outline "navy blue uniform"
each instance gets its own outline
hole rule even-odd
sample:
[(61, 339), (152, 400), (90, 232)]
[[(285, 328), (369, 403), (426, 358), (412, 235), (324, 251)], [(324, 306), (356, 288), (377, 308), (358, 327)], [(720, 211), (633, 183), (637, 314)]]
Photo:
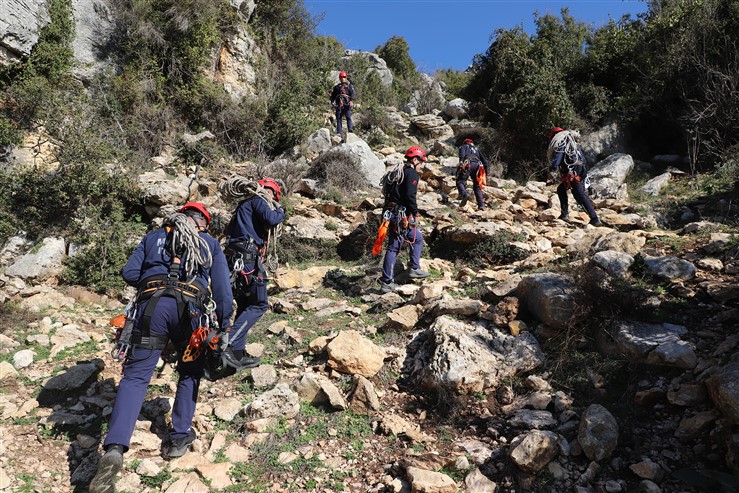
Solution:
[(250, 280), (248, 287), (248, 294), (235, 296), (237, 304), (236, 317), (230, 337), (230, 344), (235, 352), (244, 350), (248, 332), (251, 328), (268, 309), (267, 284), (268, 280), (267, 274), (262, 265), (263, 248), (267, 240), (267, 231), (285, 220), (285, 212), (281, 207), (273, 211), (262, 197), (255, 196), (240, 203), (235, 212), (226, 230), (229, 240), (227, 249), (248, 245), (250, 239), (254, 241), (250, 251), (244, 253), (250, 254), (254, 258), (248, 265), (244, 264), (244, 271), (250, 275)]
[(554, 174), (558, 172), (561, 178), (561, 182), (557, 189), (557, 194), (559, 198), (562, 216), (568, 216), (568, 202), (567, 189), (571, 189), (573, 196), (578, 204), (579, 204), (585, 209), (591, 220), (597, 220), (597, 215), (592, 203), (586, 194), (584, 183), (587, 176), (586, 161), (583, 148), (578, 143), (576, 152), (574, 156), (568, 156), (564, 151), (564, 146), (562, 146), (554, 152), (550, 166), (550, 173)]
[(417, 218), (418, 214), (417, 197), (418, 184), (420, 177), (412, 165), (406, 164), (403, 173), (403, 179), (401, 183), (392, 188), (386, 199), (387, 206), (392, 213), (388, 235), (388, 245), (384, 259), (382, 275), (380, 281), (387, 284), (391, 283), (394, 278), (394, 268), (397, 256), (406, 240), (411, 244), (410, 269), (420, 269), (420, 260), (423, 244), (423, 237), (416, 225), (412, 225), (405, 231), (398, 231), (397, 226), (400, 208), (405, 208), (405, 213), (410, 217)]
[[(163, 350), (138, 347), (132, 349), (123, 367), (123, 377), (119, 386), (104, 447), (118, 443), (128, 449), (137, 418), (146, 395), (148, 384)], [(147, 234), (138, 245), (122, 270), (123, 279), (129, 284), (138, 287), (141, 282), (154, 276), (168, 274), (172, 258), (166, 248), (167, 234), (166, 229), (158, 229)], [(195, 410), (200, 382), (203, 372), (203, 358), (190, 362), (178, 362), (177, 369), (179, 377), (172, 415), (172, 430), (169, 437), (173, 440), (188, 437)], [(215, 302), (218, 321), (224, 329), (230, 327), (230, 318), (233, 312), (228, 268), (225, 256), (218, 242), (207, 233), (201, 232), (200, 236), (205, 239), (213, 259), (212, 266), (197, 273), (196, 282), (207, 288), (211, 280), (212, 297)], [(164, 296), (158, 299), (149, 324), (149, 330), (152, 336), (165, 336), (177, 342), (189, 339), (191, 333), (197, 326), (200, 313), (192, 319), (189, 325), (183, 326), (176, 299)], [(139, 303), (133, 333), (142, 332), (141, 320), (150, 300)], [(181, 267), (181, 280), (185, 280)]]
[(356, 94), (352, 84), (348, 82), (344, 83), (340, 83), (334, 86), (330, 100), (336, 110), (337, 130), (337, 134), (342, 135), (342, 117), (345, 116), (347, 121), (347, 128), (349, 132), (353, 132), (352, 112), (352, 105), (356, 98)]
[(467, 197), (466, 184), (469, 177), (473, 176), (473, 189), (478, 207), (480, 209), (484, 209), (484, 204), (483, 193), (476, 179), (477, 172), (480, 166), (484, 167), (487, 176), (489, 170), (489, 166), (487, 160), (479, 149), (474, 144), (466, 143), (459, 147), (459, 160), (461, 166), (465, 161), (469, 161), (469, 168), (460, 168), (456, 178), (456, 184), (460, 197)]

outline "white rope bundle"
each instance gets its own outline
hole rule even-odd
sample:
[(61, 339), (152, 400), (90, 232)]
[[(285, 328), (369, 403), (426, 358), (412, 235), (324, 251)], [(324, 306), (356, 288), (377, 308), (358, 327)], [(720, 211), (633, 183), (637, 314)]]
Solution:
[(180, 213), (175, 213), (166, 220), (165, 225), (169, 225), (173, 227), (171, 242), (171, 249), (172, 255), (184, 259), (184, 265), (185, 273), (188, 278), (193, 278), (197, 275), (198, 271), (206, 271), (212, 264), (212, 254), (205, 239), (200, 236), (196, 227), (186, 214)]
[(402, 183), (404, 176), (403, 170), (404, 172), (405, 163), (398, 163), (391, 169), (386, 172), (381, 179), (379, 184), (381, 188), (384, 188), (384, 185), (387, 184), (391, 186), (396, 186)]
[(548, 162), (552, 161), (553, 157), (556, 152), (564, 152), (567, 163), (577, 163), (578, 159), (578, 143), (580, 136), (579, 132), (575, 130), (564, 130), (559, 132), (552, 138), (547, 151), (547, 158)]
[(271, 191), (261, 185), (257, 181), (250, 180), (238, 175), (233, 175), (224, 182), (219, 185), (219, 189), (222, 194), (233, 198), (240, 201), (255, 196), (259, 196), (267, 203), (271, 210), (275, 210), (281, 206), (273, 200)]

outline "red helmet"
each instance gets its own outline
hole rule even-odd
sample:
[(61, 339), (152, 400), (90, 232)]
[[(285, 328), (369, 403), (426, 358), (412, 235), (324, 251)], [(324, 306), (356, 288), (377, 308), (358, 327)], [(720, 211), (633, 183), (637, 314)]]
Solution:
[(178, 212), (183, 213), (189, 210), (195, 211), (201, 214), (205, 217), (207, 224), (209, 224), (211, 220), (210, 214), (204, 205), (200, 203), (194, 202), (189, 202), (180, 208)]
[(464, 141), (464, 143), (467, 143), (474, 144), (473, 140), (469, 138), (466, 138)]
[(347, 78), (347, 73), (345, 71), (341, 71), (339, 74), (339, 77), (342, 78)]
[(408, 159), (412, 159), (410, 158), (416, 157), (420, 158), (423, 162), (427, 161), (426, 153), (421, 147), (417, 146), (412, 146), (406, 151), (405, 156)]
[(548, 135), (550, 140), (558, 133), (564, 130), (564, 129), (559, 127), (555, 127), (550, 130), (549, 135)]
[(275, 193), (277, 201), (280, 201), (281, 197), (281, 189), (278, 183), (274, 179), (268, 178), (264, 178), (260, 180), (259, 179), (258, 184), (265, 188), (267, 188), (271, 190)]

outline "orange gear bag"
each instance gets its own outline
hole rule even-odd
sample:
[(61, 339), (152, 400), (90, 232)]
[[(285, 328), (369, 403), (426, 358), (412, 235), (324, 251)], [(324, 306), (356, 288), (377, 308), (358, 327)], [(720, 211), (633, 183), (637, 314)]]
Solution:
[(383, 245), (387, 232), (389, 225), (389, 219), (383, 220), (378, 229), (378, 233), (372, 249), (372, 255), (378, 255), (381, 253)]
[(487, 179), (485, 170), (484, 165), (480, 164), (477, 171), (475, 179), (481, 190), (484, 190), (487, 182)]

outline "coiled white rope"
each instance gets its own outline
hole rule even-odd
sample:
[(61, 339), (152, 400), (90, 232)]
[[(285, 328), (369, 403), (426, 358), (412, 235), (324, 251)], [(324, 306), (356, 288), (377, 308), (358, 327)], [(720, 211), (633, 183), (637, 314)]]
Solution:
[(570, 164), (585, 164), (583, 163), (578, 163), (578, 143), (580, 136), (579, 132), (575, 130), (564, 130), (559, 132), (552, 138), (547, 151), (547, 159), (550, 164), (556, 152), (563, 152), (566, 158), (566, 162)]
[(166, 220), (164, 224), (173, 227), (170, 246), (172, 255), (179, 258), (184, 261), (184, 268), (186, 276), (192, 280), (199, 272), (206, 273), (204, 272), (212, 266), (212, 255), (206, 240), (200, 235), (195, 224), (183, 213), (175, 213)]

